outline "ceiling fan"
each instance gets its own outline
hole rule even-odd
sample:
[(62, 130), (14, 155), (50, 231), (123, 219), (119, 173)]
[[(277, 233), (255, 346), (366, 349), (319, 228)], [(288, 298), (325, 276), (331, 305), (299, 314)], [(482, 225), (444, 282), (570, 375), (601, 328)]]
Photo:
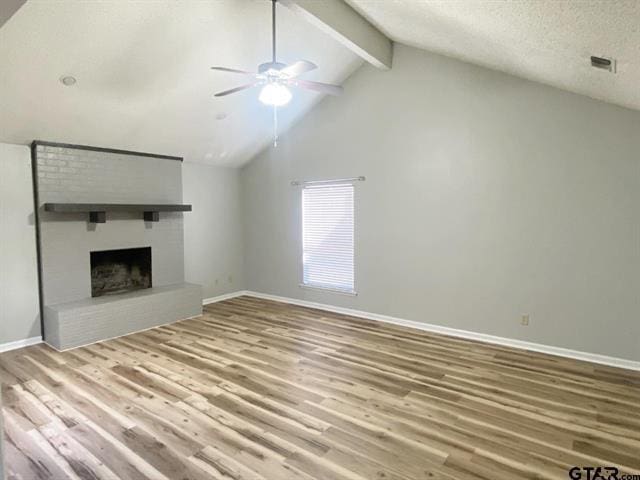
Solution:
[(298, 76), (317, 68), (314, 63), (304, 60), (300, 60), (288, 65), (276, 61), (276, 6), (277, 0), (272, 0), (272, 60), (258, 66), (257, 73), (229, 68), (215, 66), (210, 69), (240, 74), (251, 77), (251, 82), (232, 89), (216, 93), (215, 97), (221, 97), (258, 86), (263, 86), (258, 99), (263, 103), (275, 107), (286, 105), (291, 100), (292, 95), (288, 87), (297, 87), (333, 95), (340, 95), (343, 90), (341, 86), (299, 79)]

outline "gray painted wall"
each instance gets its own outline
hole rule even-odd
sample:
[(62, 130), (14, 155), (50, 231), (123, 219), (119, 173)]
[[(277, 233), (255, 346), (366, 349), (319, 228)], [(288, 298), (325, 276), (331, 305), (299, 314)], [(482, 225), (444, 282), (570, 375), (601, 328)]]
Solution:
[(242, 238), (240, 181), (238, 169), (211, 166), (184, 162), (183, 167), (183, 183), (184, 201), (193, 205), (193, 211), (184, 217), (185, 264), (185, 275), (186, 281), (202, 285), (204, 299), (235, 291), (244, 289), (243, 245)]
[[(152, 246), (152, 275), (153, 287), (182, 283), (184, 279), (184, 256), (183, 213), (160, 213), (160, 222), (143, 222), (141, 213), (107, 213), (107, 222), (103, 224), (87, 224), (87, 214), (58, 214), (45, 212), (40, 208), (43, 293), (43, 302), (47, 306), (91, 297), (90, 268), (90, 251)], [(182, 203), (181, 161), (58, 147), (37, 146), (39, 198), (40, 205), (47, 202), (107, 203)]]
[[(4, 441), (4, 433), (0, 437), (0, 480), (5, 480), (6, 476), (4, 470), (4, 449), (3, 445)], [(0, 415), (0, 432), (4, 432), (3, 421), (3, 415)], [(0, 413), (2, 410), (2, 396), (0, 393)]]
[(30, 150), (25, 146), (0, 143), (0, 345), (39, 336), (40, 329), (37, 269), (34, 216), (34, 205), (32, 193), (32, 184)]
[[(396, 44), (393, 70), (385, 73), (365, 66), (347, 81), (343, 97), (326, 99), (280, 140), (278, 148), (265, 151), (242, 170), (245, 248), (245, 277), (251, 290), (325, 303), (488, 334), (636, 360), (640, 360), (640, 114), (504, 74)], [(288, 185), (292, 179), (328, 179), (364, 175), (368, 178), (356, 186), (356, 298), (300, 288), (300, 190)], [(531, 326), (520, 326), (520, 315), (531, 314)]]

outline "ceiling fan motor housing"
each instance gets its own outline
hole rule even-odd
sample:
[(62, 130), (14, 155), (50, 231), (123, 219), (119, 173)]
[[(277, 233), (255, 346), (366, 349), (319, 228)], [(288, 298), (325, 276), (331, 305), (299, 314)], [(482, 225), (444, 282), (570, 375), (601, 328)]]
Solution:
[(278, 62), (265, 62), (267, 63), (260, 64), (258, 68), (258, 73), (265, 73), (270, 70), (274, 70), (278, 71), (286, 67), (286, 64), (285, 64)]

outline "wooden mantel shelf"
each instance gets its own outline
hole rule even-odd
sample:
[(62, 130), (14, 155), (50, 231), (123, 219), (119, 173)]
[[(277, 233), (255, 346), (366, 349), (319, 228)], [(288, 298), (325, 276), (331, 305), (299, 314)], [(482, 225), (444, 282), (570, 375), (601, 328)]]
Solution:
[(156, 222), (159, 221), (159, 212), (186, 212), (192, 210), (192, 206), (187, 204), (113, 204), (88, 203), (44, 203), (44, 210), (48, 212), (61, 213), (89, 213), (89, 223), (106, 223), (106, 212), (142, 212), (144, 221)]

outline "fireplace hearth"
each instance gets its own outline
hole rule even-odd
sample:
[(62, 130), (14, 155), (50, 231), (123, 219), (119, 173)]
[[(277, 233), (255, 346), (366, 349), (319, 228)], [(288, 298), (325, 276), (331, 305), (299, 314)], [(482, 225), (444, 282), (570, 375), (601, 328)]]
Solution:
[(151, 251), (151, 247), (97, 251), (90, 252), (91, 272), (91, 297), (96, 297), (123, 293), (152, 287)]

